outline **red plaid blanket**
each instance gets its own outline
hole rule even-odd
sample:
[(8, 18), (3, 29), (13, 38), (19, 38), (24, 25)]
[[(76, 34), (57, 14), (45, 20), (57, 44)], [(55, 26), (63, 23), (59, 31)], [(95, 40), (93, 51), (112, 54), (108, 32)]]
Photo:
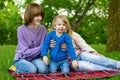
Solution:
[(73, 80), (78, 79), (86, 79), (97, 78), (101, 78), (110, 77), (116, 75), (120, 75), (120, 71), (104, 70), (106, 71), (89, 71), (81, 72), (79, 71), (75, 72), (77, 71), (73, 71), (69, 73), (67, 74), (69, 75), (64, 75), (58, 72), (54, 74), (53, 73), (43, 74), (36, 74), (38, 73), (34, 74), (22, 73), (15, 73), (11, 71), (8, 72), (12, 75), (12, 76), (16, 78), (16, 80), (71, 80), (75, 79)]

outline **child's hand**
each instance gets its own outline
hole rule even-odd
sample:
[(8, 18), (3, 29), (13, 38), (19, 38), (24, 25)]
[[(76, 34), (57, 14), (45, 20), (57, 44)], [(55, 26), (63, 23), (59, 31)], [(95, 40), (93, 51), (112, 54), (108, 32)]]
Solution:
[(72, 62), (72, 66), (75, 68), (79, 67), (78, 66), (78, 64), (76, 60), (73, 60)]
[(48, 57), (47, 56), (43, 56), (43, 61), (44, 61), (47, 66), (48, 64)]

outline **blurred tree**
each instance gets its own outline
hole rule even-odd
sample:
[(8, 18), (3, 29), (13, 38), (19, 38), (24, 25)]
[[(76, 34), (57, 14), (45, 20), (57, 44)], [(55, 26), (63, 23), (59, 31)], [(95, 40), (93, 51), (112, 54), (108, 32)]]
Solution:
[(6, 45), (12, 44), (16, 44), (17, 43), (17, 39), (16, 34), (17, 36), (16, 32), (18, 25), (19, 27), (22, 22), (21, 17), (18, 12), (19, 12), (17, 6), (13, 4), (15, 3), (11, 1), (10, 2), (6, 0), (4, 3), (4, 7), (3, 5), (2, 9), (0, 9), (0, 22), (1, 20), (0, 25), (0, 34), (1, 32), (0, 37), (0, 45), (8, 44)]
[(109, 0), (109, 5), (110, 3), (109, 10), (108, 25), (108, 30), (107, 45), (107, 49), (106, 50), (110, 52), (114, 51), (115, 50), (119, 50), (120, 52), (120, 0)]
[(0, 10), (4, 8), (5, 7), (5, 3), (6, 1), (9, 2), (13, 2), (13, 0), (0, 0)]
[[(44, 0), (41, 5), (44, 7), (46, 14), (47, 14), (45, 19), (48, 19), (53, 18), (54, 15), (59, 14), (61, 14), (59, 12), (67, 13), (67, 15), (69, 18), (73, 18), (71, 20), (71, 25), (73, 30), (77, 31), (83, 19), (87, 12), (90, 8), (95, 2), (97, 0), (63, 0), (65, 1), (61, 0), (53, 0), (55, 1), (51, 0)], [(49, 25), (49, 23), (46, 24)], [(53, 14), (52, 16), (50, 15)], [(48, 12), (50, 13), (47, 13)]]
[[(108, 12), (108, 0), (41, 0), (41, 1), (40, 5), (44, 8), (45, 14), (44, 19), (42, 23), (42, 24), (46, 26), (48, 30), (49, 31), (51, 24), (53, 18), (58, 14), (63, 14), (67, 16), (71, 24), (71, 27), (84, 38), (87, 42), (92, 44), (97, 43), (95, 44), (101, 43), (105, 44), (106, 42), (107, 23), (108, 15), (107, 10)], [(22, 2), (19, 0), (1, 0), (0, 3), (0, 14), (0, 33), (1, 31), (0, 38), (0, 43), (1, 45), (6, 44), (16, 44), (17, 42), (16, 31), (18, 26), (22, 24), (23, 22), (20, 12), (22, 9), (22, 15), (23, 17), (25, 6), (26, 8), (27, 4), (38, 1), (36, 0), (24, 0), (24, 2)]]
[(51, 23), (52, 20), (55, 15), (59, 14), (63, 14), (67, 16), (71, 24), (72, 29), (78, 33), (89, 43), (101, 43), (105, 44), (106, 42), (106, 35), (107, 27), (108, 11), (108, 0), (43, 0), (41, 4), (41, 5), (44, 9), (45, 13), (45, 17), (43, 23), (46, 27), (50, 27)]

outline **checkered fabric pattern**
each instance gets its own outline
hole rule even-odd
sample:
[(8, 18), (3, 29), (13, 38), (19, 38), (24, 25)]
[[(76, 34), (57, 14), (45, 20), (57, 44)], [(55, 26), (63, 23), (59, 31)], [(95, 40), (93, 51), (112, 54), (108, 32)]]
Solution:
[(87, 71), (83, 72), (79, 71), (75, 72), (77, 71), (73, 71), (67, 74), (65, 74), (63, 75), (62, 73), (58, 72), (54, 74), (53, 73), (43, 74), (36, 74), (38, 73), (34, 74), (22, 73), (15, 73), (11, 71), (8, 71), (11, 75), (12, 76), (16, 78), (16, 80), (68, 80), (83, 79), (88, 79), (99, 78), (112, 77), (110, 76), (120, 75), (120, 71), (104, 70), (106, 71)]

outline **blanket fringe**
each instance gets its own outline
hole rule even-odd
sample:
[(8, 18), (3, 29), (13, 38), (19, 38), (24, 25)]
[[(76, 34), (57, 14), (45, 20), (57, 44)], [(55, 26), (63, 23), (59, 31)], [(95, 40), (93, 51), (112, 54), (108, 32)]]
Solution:
[(62, 75), (64, 74), (61, 73), (59, 72), (52, 74), (54, 73), (42, 74), (36, 74), (38, 73), (34, 74), (22, 73), (15, 73), (9, 70), (7, 71), (11, 74), (10, 75), (16, 78), (16, 80), (68, 80), (83, 79), (88, 79), (99, 78), (112, 77), (110, 76), (120, 75), (120, 71), (107, 70), (101, 71), (84, 71), (86, 72), (80, 71), (73, 71), (67, 74)]

